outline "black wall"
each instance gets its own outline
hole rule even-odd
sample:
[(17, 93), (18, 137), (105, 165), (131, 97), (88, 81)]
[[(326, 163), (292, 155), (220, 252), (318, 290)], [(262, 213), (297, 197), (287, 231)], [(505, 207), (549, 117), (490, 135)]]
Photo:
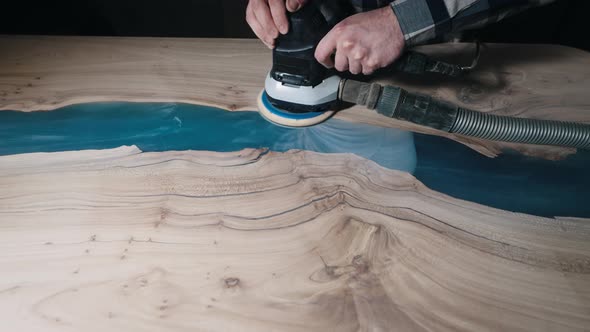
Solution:
[[(47, 1), (20, 1), (4, 7), (0, 24), (0, 34), (98, 35), (125, 36), (217, 37), (231, 37), (235, 38), (254, 37), (243, 17), (248, 0), (69, 0)], [(551, 5), (534, 9), (487, 28), (476, 34), (480, 40), (494, 42), (544, 43), (562, 44), (590, 50), (590, 26), (588, 16), (590, 12), (590, 0), (561, 0)], [(467, 34), (467, 39), (472, 38), (475, 34)]]

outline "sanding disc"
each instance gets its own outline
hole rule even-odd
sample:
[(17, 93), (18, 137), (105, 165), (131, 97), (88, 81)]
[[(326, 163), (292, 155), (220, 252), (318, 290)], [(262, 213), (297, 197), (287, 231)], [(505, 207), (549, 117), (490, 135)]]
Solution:
[(257, 103), (259, 112), (262, 116), (264, 118), (270, 122), (277, 125), (287, 127), (306, 127), (315, 125), (325, 121), (333, 115), (335, 111), (317, 112), (295, 113), (282, 110), (272, 105), (268, 99), (266, 92), (262, 90), (257, 99)]

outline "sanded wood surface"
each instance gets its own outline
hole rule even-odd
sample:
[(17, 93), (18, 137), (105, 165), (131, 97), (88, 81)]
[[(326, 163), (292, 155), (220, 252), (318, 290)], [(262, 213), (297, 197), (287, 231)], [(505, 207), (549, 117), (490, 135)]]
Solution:
[[(75, 37), (0, 37), (0, 110), (48, 110), (69, 104), (97, 101), (152, 101), (183, 102), (218, 106), (230, 110), (255, 110), (257, 96), (264, 84), (264, 79), (271, 66), (271, 51), (256, 40)], [(472, 109), (508, 115), (544, 119), (590, 122), (590, 55), (586, 52), (561, 46), (539, 45), (487, 45), (483, 50), (479, 67), (469, 77), (459, 80), (434, 77), (409, 77), (398, 75), (379, 78), (384, 82), (396, 84), (414, 91), (430, 94)], [(574, 151), (570, 149), (528, 146), (488, 142), (445, 134), (436, 131), (383, 117), (371, 111), (356, 107), (339, 113), (338, 117), (352, 121), (396, 127), (446, 136), (464, 143), (489, 156), (497, 155), (505, 147), (515, 148), (528, 154), (557, 158)], [(469, 63), (473, 45), (457, 44), (427, 46), (420, 50), (435, 57), (456, 62)]]
[(371, 162), (351, 155), (327, 155), (298, 151), (278, 153), (250, 149), (231, 153), (189, 152), (140, 153), (136, 147), (123, 147), (111, 150), (25, 154), (0, 157), (0, 319), (3, 331), (359, 331), (581, 331), (590, 328), (590, 219), (549, 219), (510, 213), (454, 199), (429, 190), (409, 174), (385, 169)]

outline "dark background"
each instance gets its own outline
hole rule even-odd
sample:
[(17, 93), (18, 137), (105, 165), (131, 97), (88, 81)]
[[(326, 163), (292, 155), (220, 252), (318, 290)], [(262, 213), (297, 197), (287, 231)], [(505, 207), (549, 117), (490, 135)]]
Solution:
[[(0, 34), (87, 35), (128, 36), (203, 37), (218, 37), (249, 38), (254, 36), (247, 25), (244, 16), (247, 0), (88, 0), (27, 1), (22, 0), (3, 7), (3, 16), (0, 22)], [(547, 6), (530, 10), (487, 28), (477, 33), (477, 38), (483, 41), (493, 42), (543, 43), (560, 44), (590, 50), (590, 19), (590, 0), (560, 0), (555, 3)], [(470, 40), (474, 34), (468, 33), (465, 40)]]

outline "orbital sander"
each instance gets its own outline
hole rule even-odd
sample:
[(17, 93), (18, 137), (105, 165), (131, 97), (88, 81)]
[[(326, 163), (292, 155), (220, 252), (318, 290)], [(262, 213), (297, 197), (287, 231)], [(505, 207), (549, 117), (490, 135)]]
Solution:
[[(316, 125), (327, 120), (345, 103), (360, 105), (376, 111), (382, 115), (451, 133), (491, 140), (532, 144), (565, 146), (590, 149), (590, 124), (511, 117), (490, 114), (467, 109), (421, 94), (409, 92), (399, 87), (368, 83), (346, 78), (333, 69), (327, 69), (316, 60), (314, 55), (317, 44), (336, 24), (353, 13), (352, 8), (346, 7), (345, 2), (333, 0), (312, 0), (297, 12), (288, 14), (290, 27), (288, 33), (277, 38), (273, 52), (273, 66), (265, 81), (265, 88), (258, 97), (258, 109), (262, 117), (274, 124), (285, 127), (306, 127)], [(474, 68), (479, 57), (479, 44), (477, 44), (474, 60), (470, 66), (462, 66), (432, 59), (424, 54), (412, 51), (405, 52), (388, 70), (392, 72), (401, 72), (418, 75), (430, 73), (454, 77), (463, 76)]]
[(264, 118), (276, 124), (289, 127), (303, 127), (310, 126), (323, 122), (333, 115), (337, 102), (338, 87), (341, 79), (335, 71), (326, 68), (317, 61), (314, 56), (316, 47), (322, 38), (340, 21), (352, 14), (352, 8), (347, 7), (344, 3), (340, 4), (335, 1), (311, 1), (297, 12), (289, 14), (289, 32), (277, 38), (273, 52), (273, 66), (265, 81), (265, 90), (261, 92), (258, 101), (259, 111)]

